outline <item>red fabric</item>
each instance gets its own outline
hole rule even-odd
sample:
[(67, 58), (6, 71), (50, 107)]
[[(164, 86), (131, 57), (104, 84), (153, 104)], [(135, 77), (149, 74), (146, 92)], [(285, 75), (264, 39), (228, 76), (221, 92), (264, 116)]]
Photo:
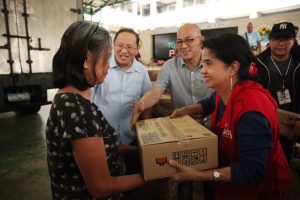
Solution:
[(216, 183), (216, 199), (286, 199), (287, 191), (291, 184), (292, 180), (292, 175), (290, 169), (283, 152), (279, 140), (279, 126), (277, 116), (277, 105), (276, 103), (267, 90), (263, 89), (261, 85), (251, 81), (244, 81), (237, 84), (233, 90), (225, 109), (223, 117), (216, 124), (216, 119), (219, 107), (220, 100), (220, 96), (216, 94), (216, 107), (212, 115), (212, 122), (211, 127), (212, 131), (218, 135), (219, 151), (219, 167), (230, 166), (232, 162), (238, 162), (238, 157), (236, 135), (236, 128), (240, 118), (245, 112), (254, 111), (259, 112), (266, 117), (272, 129), (273, 137), (273, 147), (270, 149), (269, 154), (266, 173), (263, 179), (251, 186), (234, 186), (229, 183)]

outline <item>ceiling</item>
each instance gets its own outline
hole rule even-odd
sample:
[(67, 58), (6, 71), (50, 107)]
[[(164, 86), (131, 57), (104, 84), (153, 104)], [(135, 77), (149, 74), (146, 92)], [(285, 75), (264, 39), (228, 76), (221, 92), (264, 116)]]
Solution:
[(96, 13), (103, 8), (107, 6), (109, 6), (120, 3), (129, 1), (131, 0), (83, 0), (83, 7), (84, 13), (92, 15)]
[[(150, 0), (83, 0), (83, 7), (84, 13), (88, 14), (93, 15), (103, 8), (107, 6), (111, 6), (115, 4), (124, 3), (131, 1), (132, 2), (140, 2), (144, 4), (149, 6)], [(155, 2), (159, 5), (165, 5), (170, 4), (176, 2), (176, 0), (158, 0)]]

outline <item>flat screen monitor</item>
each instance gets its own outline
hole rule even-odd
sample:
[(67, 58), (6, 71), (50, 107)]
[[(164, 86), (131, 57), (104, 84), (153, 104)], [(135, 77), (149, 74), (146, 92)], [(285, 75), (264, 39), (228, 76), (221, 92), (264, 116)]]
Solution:
[[(153, 58), (156, 60), (154, 61), (163, 60), (165, 61), (171, 58), (175, 55), (176, 43), (175, 45), (176, 37), (176, 33), (169, 33), (165, 34), (160, 34), (154, 35), (152, 36), (153, 44)], [(236, 27), (229, 27), (227, 28), (214, 29), (202, 30), (201, 32), (204, 37), (205, 35), (205, 39), (209, 39), (220, 35), (226, 33), (230, 33), (237, 34), (238, 32), (238, 28)]]
[(175, 43), (176, 39), (176, 33), (169, 33), (165, 34), (152, 35), (153, 43), (153, 57), (155, 60), (156, 61), (161, 60), (165, 60), (165, 61), (171, 58), (175, 55), (175, 51), (176, 45)]

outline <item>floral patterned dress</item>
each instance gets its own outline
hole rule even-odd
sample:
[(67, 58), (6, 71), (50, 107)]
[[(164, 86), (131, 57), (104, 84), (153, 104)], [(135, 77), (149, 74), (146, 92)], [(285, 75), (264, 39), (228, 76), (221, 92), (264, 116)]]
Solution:
[[(51, 185), (53, 199), (94, 199), (88, 191), (74, 158), (71, 146), (71, 140), (90, 137), (103, 137), (106, 151), (108, 165), (112, 176), (116, 176), (120, 175), (120, 169), (117, 163), (117, 146), (118, 148), (117, 136), (114, 130), (108, 123), (100, 111), (98, 111), (97, 106), (92, 103), (78, 94), (72, 93), (60, 93), (55, 96), (50, 112), (45, 131), (46, 132), (47, 150), (47, 159), (49, 175), (50, 175)], [(100, 199), (122, 199), (122, 193), (116, 193), (110, 196)]]

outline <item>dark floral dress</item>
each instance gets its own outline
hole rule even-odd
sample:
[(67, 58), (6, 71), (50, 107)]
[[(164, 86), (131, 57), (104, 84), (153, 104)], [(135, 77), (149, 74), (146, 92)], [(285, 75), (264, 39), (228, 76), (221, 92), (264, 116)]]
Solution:
[[(81, 138), (92, 137), (103, 137), (105, 145), (107, 157), (107, 162), (112, 176), (116, 176), (120, 175), (120, 169), (117, 163), (117, 148), (118, 144), (117, 140), (117, 136), (114, 130), (108, 123), (100, 111), (98, 111), (97, 106), (92, 103), (78, 94), (72, 93), (60, 93), (55, 96), (50, 112), (45, 131), (46, 132), (47, 150), (47, 159), (49, 175), (50, 175), (51, 185), (53, 199), (97, 199), (92, 197), (88, 191), (74, 158), (70, 141)], [(122, 193), (116, 193), (111, 196), (106, 197), (101, 199), (122, 199)]]

